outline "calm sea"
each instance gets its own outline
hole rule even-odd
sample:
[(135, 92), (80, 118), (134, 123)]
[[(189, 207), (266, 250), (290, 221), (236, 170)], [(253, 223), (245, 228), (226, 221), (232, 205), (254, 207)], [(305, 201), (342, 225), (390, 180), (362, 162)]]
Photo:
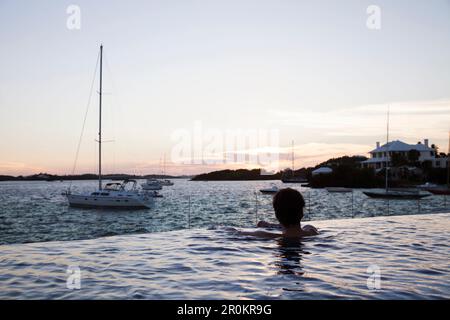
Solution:
[[(165, 197), (155, 199), (154, 208), (134, 211), (125, 211), (70, 208), (61, 192), (67, 189), (69, 182), (0, 182), (0, 244), (7, 244), (52, 241), (90, 239), (107, 236), (131, 234), (140, 234), (194, 228), (203, 228), (221, 225), (226, 226), (253, 227), (256, 221), (262, 219), (274, 221), (270, 195), (263, 195), (257, 190), (270, 185), (270, 181), (214, 182), (197, 182), (186, 180), (174, 180), (174, 186), (164, 188), (160, 193)], [(340, 219), (349, 218), (443, 212), (450, 210), (450, 200), (440, 196), (433, 196), (420, 200), (396, 201), (376, 200), (366, 197), (361, 190), (356, 190), (352, 193), (338, 194), (331, 194), (322, 189), (302, 188), (298, 185), (283, 184), (278, 181), (271, 181), (281, 187), (290, 186), (299, 189), (304, 195), (306, 202), (306, 220)], [(74, 181), (72, 190), (85, 191), (93, 191), (97, 185), (97, 181)]]

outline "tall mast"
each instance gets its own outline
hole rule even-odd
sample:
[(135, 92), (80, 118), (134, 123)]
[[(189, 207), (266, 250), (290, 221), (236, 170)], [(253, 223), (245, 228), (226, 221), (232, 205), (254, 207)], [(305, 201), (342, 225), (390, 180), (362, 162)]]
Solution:
[(450, 188), (450, 130), (449, 133), (449, 142), (448, 146), (447, 161), (447, 188)]
[(165, 177), (166, 173), (166, 155), (164, 152), (163, 165), (163, 174)]
[(102, 61), (103, 49), (103, 45), (101, 45), (100, 48), (100, 71), (99, 92), (99, 131), (98, 135), (99, 151), (99, 166), (98, 170), (99, 180), (99, 190), (102, 190), (102, 174), (101, 176), (102, 152), (101, 146), (102, 140)]
[(294, 175), (295, 168), (294, 167), (294, 142), (292, 139), (292, 175)]
[(390, 149), (388, 145), (389, 141), (389, 116), (390, 110), (388, 105), (387, 118), (387, 132), (386, 139), (387, 137), (386, 148), (386, 159), (385, 178), (385, 185), (386, 193), (388, 190), (388, 174), (389, 156), (389, 149)]

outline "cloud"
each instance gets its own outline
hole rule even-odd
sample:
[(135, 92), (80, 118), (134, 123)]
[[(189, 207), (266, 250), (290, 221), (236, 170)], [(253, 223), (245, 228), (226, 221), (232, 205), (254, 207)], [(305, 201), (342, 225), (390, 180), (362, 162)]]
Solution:
[[(388, 104), (375, 104), (328, 111), (290, 111), (275, 109), (268, 110), (269, 116), (273, 119), (273, 123), (288, 126), (295, 126), (304, 131), (315, 131), (323, 137), (329, 137), (334, 142), (339, 142), (339, 137), (363, 137), (372, 138), (376, 136), (381, 137), (386, 135), (387, 112)], [(392, 139), (409, 140), (413, 142), (426, 138), (434, 140), (441, 145), (445, 145), (450, 127), (450, 99), (419, 101), (390, 103), (390, 135)], [(366, 143), (374, 143), (367, 139)]]
[(0, 162), (0, 174), (11, 175), (21, 175), (32, 174), (42, 172), (46, 171), (41, 167), (28, 165), (28, 164), (20, 162)]

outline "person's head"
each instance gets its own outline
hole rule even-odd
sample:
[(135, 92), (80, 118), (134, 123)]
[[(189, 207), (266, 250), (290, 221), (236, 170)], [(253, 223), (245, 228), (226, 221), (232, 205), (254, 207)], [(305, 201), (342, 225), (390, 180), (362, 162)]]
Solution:
[(273, 206), (275, 213), (276, 217), (282, 226), (286, 227), (298, 225), (303, 217), (303, 209), (305, 205), (305, 202), (303, 197), (299, 191), (290, 188), (286, 188), (281, 190), (276, 193), (273, 199)]

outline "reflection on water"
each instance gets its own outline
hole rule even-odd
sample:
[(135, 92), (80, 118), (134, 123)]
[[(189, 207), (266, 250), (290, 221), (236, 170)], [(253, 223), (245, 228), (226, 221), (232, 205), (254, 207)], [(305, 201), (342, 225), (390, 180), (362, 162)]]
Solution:
[(303, 275), (302, 267), (301, 263), (302, 255), (306, 254), (303, 250), (303, 246), (301, 238), (277, 238), (277, 252), (276, 257), (279, 259), (274, 263), (279, 269), (278, 274), (292, 274), (300, 276)]

